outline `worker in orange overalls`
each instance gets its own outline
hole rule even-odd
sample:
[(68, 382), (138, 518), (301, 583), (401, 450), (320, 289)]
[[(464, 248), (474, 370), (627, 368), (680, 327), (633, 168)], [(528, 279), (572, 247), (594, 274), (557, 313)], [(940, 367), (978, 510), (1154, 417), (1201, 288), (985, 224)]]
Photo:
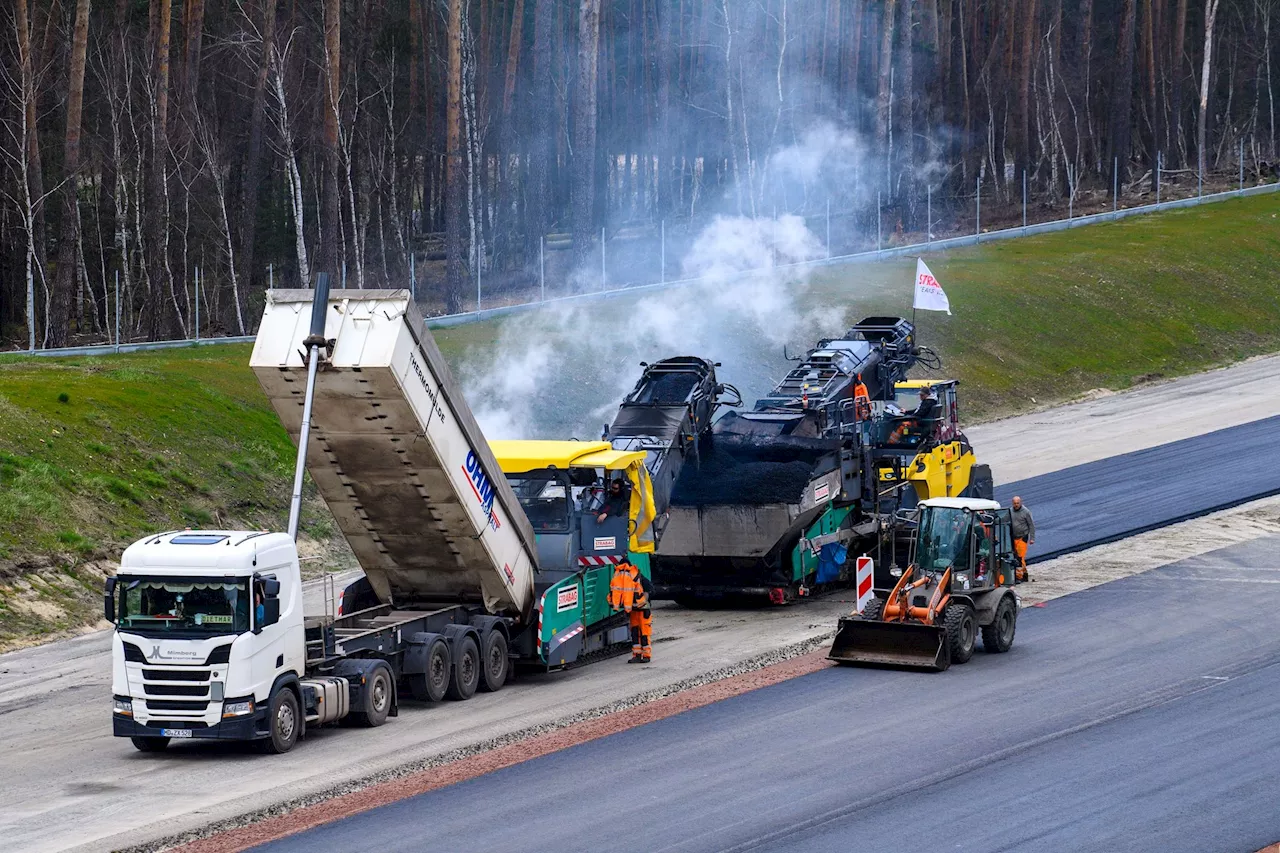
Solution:
[(633, 646), (633, 654), (627, 663), (647, 663), (651, 661), (651, 634), (652, 616), (650, 603), (651, 581), (635, 566), (625, 561), (619, 564), (611, 580), (609, 603), (613, 610), (629, 613), (630, 632)]
[(860, 421), (864, 421), (870, 418), (871, 414), (871, 406), (868, 388), (863, 381), (862, 375), (859, 372), (853, 391), (853, 398), (856, 418)]

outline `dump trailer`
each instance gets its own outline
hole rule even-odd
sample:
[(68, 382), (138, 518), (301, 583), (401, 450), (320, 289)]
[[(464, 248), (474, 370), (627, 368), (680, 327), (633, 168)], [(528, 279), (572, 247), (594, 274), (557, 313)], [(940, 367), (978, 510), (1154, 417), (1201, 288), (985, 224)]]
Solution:
[[(373, 727), (396, 714), (402, 694), (426, 701), (468, 698), (478, 690), (499, 690), (515, 662), (554, 669), (611, 644), (613, 627), (584, 620), (583, 601), (540, 573), (537, 535), (451, 376), (406, 290), (333, 291), (324, 279), (314, 291), (270, 291), (250, 364), (273, 407), (299, 446), (288, 533), (236, 531), (173, 531), (141, 539), (125, 550), (118, 575), (107, 582), (103, 611), (115, 624), (113, 643), (114, 732), (145, 752), (163, 748), (174, 739), (252, 740), (273, 753), (291, 749), (307, 727), (349, 719)], [(303, 613), (301, 578), (295, 541), (305, 468), (365, 571), (368, 599), (336, 616)], [(544, 643), (542, 615), (550, 608), (558, 625), (579, 624), (579, 642)]]
[(934, 364), (934, 355), (916, 345), (913, 325), (903, 318), (869, 316), (839, 338), (820, 340), (751, 411), (729, 412), (714, 423), (697, 463), (685, 466), (673, 490), (668, 523), (652, 564), (658, 596), (686, 600), (762, 594), (779, 603), (807, 593), (815, 585), (848, 579), (842, 563), (827, 558), (882, 536), (881, 516), (891, 512), (896, 486), (893, 463), (876, 457), (871, 420), (857, 410), (854, 391), (860, 380), (866, 387), (877, 418), (883, 418), (887, 401), (895, 400), (895, 387), (917, 363)]
[(1009, 511), (990, 499), (936, 498), (921, 502), (915, 512), (918, 516), (909, 564), (903, 569), (895, 569), (896, 583), (886, 595), (882, 590), (863, 604), (862, 610), (841, 619), (828, 657), (838, 663), (913, 668), (939, 672), (971, 660), (980, 633), (985, 652), (1006, 653), (1013, 645), (1020, 602), (1014, 588), (1018, 582)]

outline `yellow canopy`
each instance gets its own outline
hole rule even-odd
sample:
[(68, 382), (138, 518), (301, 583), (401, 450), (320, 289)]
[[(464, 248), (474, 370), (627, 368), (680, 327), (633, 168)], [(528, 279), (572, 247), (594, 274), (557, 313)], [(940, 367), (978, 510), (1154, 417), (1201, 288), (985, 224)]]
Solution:
[(505, 475), (518, 474), (540, 469), (595, 468), (624, 471), (631, 485), (630, 510), (631, 526), (630, 551), (640, 553), (651, 553), (654, 549), (653, 525), (656, 515), (651, 482), (645, 465), (646, 453), (642, 451), (617, 451), (606, 441), (589, 442), (544, 440), (498, 440), (490, 442), (490, 446)]
[(498, 440), (490, 442), (490, 447), (505, 474), (518, 474), (533, 470), (552, 467), (563, 469), (572, 467), (601, 468), (608, 470), (624, 470), (636, 464), (643, 464), (646, 454), (642, 451), (616, 451), (605, 441), (584, 442), (579, 441), (532, 440)]
[(938, 387), (950, 385), (956, 383), (956, 380), (950, 379), (916, 379), (902, 381), (895, 384), (896, 390), (917, 390), (923, 387)]

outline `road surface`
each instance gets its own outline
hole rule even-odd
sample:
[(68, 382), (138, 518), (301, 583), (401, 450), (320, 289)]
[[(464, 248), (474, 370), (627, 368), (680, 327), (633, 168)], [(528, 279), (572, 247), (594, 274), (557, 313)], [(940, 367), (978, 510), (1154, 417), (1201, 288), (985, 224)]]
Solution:
[(1060, 470), (997, 487), (996, 496), (1005, 506), (1014, 494), (1020, 495), (1037, 520), (1038, 536), (1030, 558), (1038, 561), (1222, 509), (1256, 498), (1280, 493), (1280, 456), (1274, 451), (1280, 431), (1280, 417), (1272, 417), (1190, 438)]
[(1271, 616), (1280, 606), (1280, 537), (1270, 537), (1127, 578), (1022, 612), (1014, 651), (1002, 656), (979, 654), (969, 663), (939, 675), (836, 667), (708, 706), (255, 848), (260, 853), (335, 853), (339, 851), (588, 850), (701, 853), (729, 851), (1116, 850), (1161, 852), (1256, 851), (1280, 837), (1280, 735), (1273, 712), (1280, 700), (1280, 638)]

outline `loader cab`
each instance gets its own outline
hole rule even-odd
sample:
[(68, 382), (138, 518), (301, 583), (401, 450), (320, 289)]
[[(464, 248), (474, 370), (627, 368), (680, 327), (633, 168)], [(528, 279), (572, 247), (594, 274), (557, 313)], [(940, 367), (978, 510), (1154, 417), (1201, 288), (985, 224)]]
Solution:
[[(958, 412), (958, 380), (909, 380), (896, 384), (891, 407), (887, 406), (878, 436), (877, 444), (891, 448), (916, 449), (929, 445), (951, 441), (960, 435)], [(920, 404), (920, 391), (926, 387), (932, 388), (937, 404), (931, 417), (923, 419), (911, 416)]]
[(1010, 511), (1001, 507), (997, 501), (962, 498), (939, 498), (922, 502), (918, 507), (919, 518), (911, 561), (920, 571), (937, 574), (952, 568), (952, 584), (955, 591), (982, 589), (1015, 583)]

